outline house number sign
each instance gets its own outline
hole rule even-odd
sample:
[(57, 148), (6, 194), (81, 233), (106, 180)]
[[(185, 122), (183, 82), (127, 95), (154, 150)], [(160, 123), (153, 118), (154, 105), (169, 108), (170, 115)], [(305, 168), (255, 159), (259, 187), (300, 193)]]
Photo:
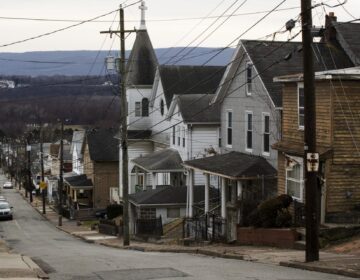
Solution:
[(317, 172), (319, 168), (319, 153), (307, 153), (307, 171), (310, 172)]

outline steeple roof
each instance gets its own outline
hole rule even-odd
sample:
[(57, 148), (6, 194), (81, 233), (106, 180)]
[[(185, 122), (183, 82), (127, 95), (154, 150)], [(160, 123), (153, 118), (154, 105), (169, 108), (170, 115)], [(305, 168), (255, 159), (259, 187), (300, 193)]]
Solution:
[(129, 86), (138, 85), (149, 86), (153, 84), (156, 70), (158, 63), (156, 55), (146, 28), (145, 21), (145, 10), (147, 9), (143, 0), (140, 7), (141, 13), (141, 21), (139, 30), (137, 30), (136, 34), (136, 38), (131, 52), (128, 61), (126, 69), (127, 76), (126, 77), (126, 85)]

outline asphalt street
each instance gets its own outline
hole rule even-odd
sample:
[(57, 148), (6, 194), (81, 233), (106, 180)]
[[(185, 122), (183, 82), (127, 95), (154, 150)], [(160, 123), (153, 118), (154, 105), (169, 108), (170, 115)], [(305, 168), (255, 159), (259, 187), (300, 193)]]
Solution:
[[(245, 261), (234, 260), (187, 254), (143, 252), (110, 248), (99, 245), (87, 243), (57, 229), (28, 204), (16, 190), (3, 190), (2, 193), (14, 207), (14, 221), (0, 221), (0, 236), (5, 239), (14, 252), (23, 254), (32, 258), (44, 271), (48, 273), (51, 279), (110, 279), (144, 280), (149, 279), (177, 280), (182, 279), (190, 280), (194, 279), (205, 280), (232, 279), (243, 280), (307, 280), (322, 279), (326, 280), (341, 279), (354, 279), (340, 276), (300, 270), (272, 265), (262, 264)], [(5, 180), (1, 177), (0, 184)]]

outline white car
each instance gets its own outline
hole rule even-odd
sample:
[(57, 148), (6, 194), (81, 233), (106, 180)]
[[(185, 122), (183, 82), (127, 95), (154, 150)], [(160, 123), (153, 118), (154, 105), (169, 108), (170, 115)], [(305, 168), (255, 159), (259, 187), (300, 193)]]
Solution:
[(3, 186), (3, 189), (12, 189), (13, 187), (13, 186), (12, 182), (8, 181), (9, 182), (5, 182)]
[(11, 207), (9, 203), (5, 201), (0, 201), (0, 219), (8, 219), (12, 220), (13, 218), (13, 207)]

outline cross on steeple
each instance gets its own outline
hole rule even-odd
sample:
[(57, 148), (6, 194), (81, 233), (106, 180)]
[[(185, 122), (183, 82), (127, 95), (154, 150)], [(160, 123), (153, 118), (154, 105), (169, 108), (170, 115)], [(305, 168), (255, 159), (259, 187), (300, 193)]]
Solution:
[(141, 11), (141, 17), (140, 28), (138, 29), (144, 30), (142, 29), (146, 29), (145, 18), (145, 12), (147, 9), (147, 7), (145, 5), (145, 1), (141, 1), (141, 6), (139, 6), (139, 8)]

